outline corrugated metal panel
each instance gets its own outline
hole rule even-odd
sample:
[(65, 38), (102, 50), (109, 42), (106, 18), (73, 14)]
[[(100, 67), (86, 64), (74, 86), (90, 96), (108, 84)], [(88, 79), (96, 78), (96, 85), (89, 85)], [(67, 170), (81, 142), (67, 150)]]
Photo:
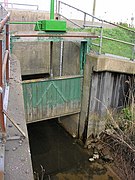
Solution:
[(26, 119), (28, 123), (41, 120), (48, 119), (55, 117), (63, 116), (69, 114), (75, 113), (80, 111), (81, 102), (82, 78), (81, 76), (76, 76), (72, 77), (68, 77), (49, 80), (32, 81), (24, 82), (23, 85), (24, 100), (26, 115)]

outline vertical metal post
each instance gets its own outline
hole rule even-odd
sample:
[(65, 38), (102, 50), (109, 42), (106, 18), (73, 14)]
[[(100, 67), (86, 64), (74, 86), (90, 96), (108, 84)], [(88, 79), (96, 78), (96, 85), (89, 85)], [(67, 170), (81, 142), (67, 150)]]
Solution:
[(54, 20), (54, 0), (51, 0), (50, 11), (50, 20)]
[(84, 66), (86, 62), (86, 58), (87, 48), (87, 42), (83, 42), (82, 40), (81, 44), (80, 55), (80, 74), (82, 75), (83, 74)]
[(132, 60), (134, 60), (135, 56), (135, 35), (133, 33), (132, 37), (134, 45), (133, 44), (132, 51)]
[(60, 55), (60, 76), (62, 76), (63, 62), (63, 48), (64, 42), (62, 40), (61, 42)]
[[(4, 120), (3, 107), (3, 96), (1, 91), (0, 96), (0, 125), (2, 133), (3, 138), (4, 137), (6, 132)], [(3, 84), (2, 73), (2, 58), (3, 60), (2, 53), (2, 40), (0, 40), (0, 87), (3, 88)]]
[(102, 48), (103, 38), (103, 20), (102, 22), (101, 28), (100, 39), (99, 50), (99, 54), (103, 53), (102, 52)]
[(58, 0), (56, 0), (56, 15), (58, 15)]
[(60, 19), (60, 1), (58, 1), (58, 19)]
[(86, 23), (86, 13), (84, 13), (84, 22), (83, 27), (85, 27)]
[[(93, 14), (91, 15), (95, 16), (96, 3), (96, 0), (93, 0)], [(94, 24), (94, 16), (92, 19), (92, 24)]]
[[(9, 50), (9, 24), (6, 24), (6, 50), (10, 51)], [(9, 79), (9, 55), (8, 53), (8, 58), (6, 66), (6, 81), (8, 85)]]
[(53, 41), (51, 41), (50, 44), (50, 76), (53, 77)]

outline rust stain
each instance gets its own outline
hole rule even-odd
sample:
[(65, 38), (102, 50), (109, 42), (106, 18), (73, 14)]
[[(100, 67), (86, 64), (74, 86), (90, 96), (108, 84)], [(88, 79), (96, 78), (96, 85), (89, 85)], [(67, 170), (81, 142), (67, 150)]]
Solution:
[(4, 172), (2, 171), (0, 171), (0, 180), (4, 180)]

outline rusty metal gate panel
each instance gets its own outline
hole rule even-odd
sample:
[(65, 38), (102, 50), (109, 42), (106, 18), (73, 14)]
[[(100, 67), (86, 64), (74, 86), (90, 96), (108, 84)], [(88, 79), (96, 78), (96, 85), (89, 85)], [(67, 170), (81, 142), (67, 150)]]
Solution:
[(44, 120), (53, 118), (63, 116), (80, 112), (81, 101), (82, 83), (82, 76), (71, 76), (69, 77), (64, 77), (52, 79), (44, 80), (46, 79), (34, 80), (24, 81), (23, 84), (23, 90), (24, 98), (25, 110), (27, 124), (28, 123)]

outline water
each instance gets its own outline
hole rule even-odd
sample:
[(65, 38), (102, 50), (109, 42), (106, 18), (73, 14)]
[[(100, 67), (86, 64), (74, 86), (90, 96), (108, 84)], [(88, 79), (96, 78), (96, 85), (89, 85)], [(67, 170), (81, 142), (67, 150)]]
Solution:
[(45, 172), (46, 176), (43, 178), (46, 179), (51, 178), (51, 180), (107, 180), (117, 180), (117, 177), (109, 170), (107, 168), (105, 164), (99, 160), (100, 161), (92, 163), (88, 160), (90, 155), (89, 154), (87, 150), (82, 148), (77, 142), (77, 140), (72, 138), (57, 122), (57, 120), (48, 120), (50, 121), (45, 121), (28, 125), (28, 130), (30, 142), (31, 152), (32, 156), (33, 170), (39, 173), (40, 175), (41, 169), (40, 165), (41, 165), (45, 168)]

